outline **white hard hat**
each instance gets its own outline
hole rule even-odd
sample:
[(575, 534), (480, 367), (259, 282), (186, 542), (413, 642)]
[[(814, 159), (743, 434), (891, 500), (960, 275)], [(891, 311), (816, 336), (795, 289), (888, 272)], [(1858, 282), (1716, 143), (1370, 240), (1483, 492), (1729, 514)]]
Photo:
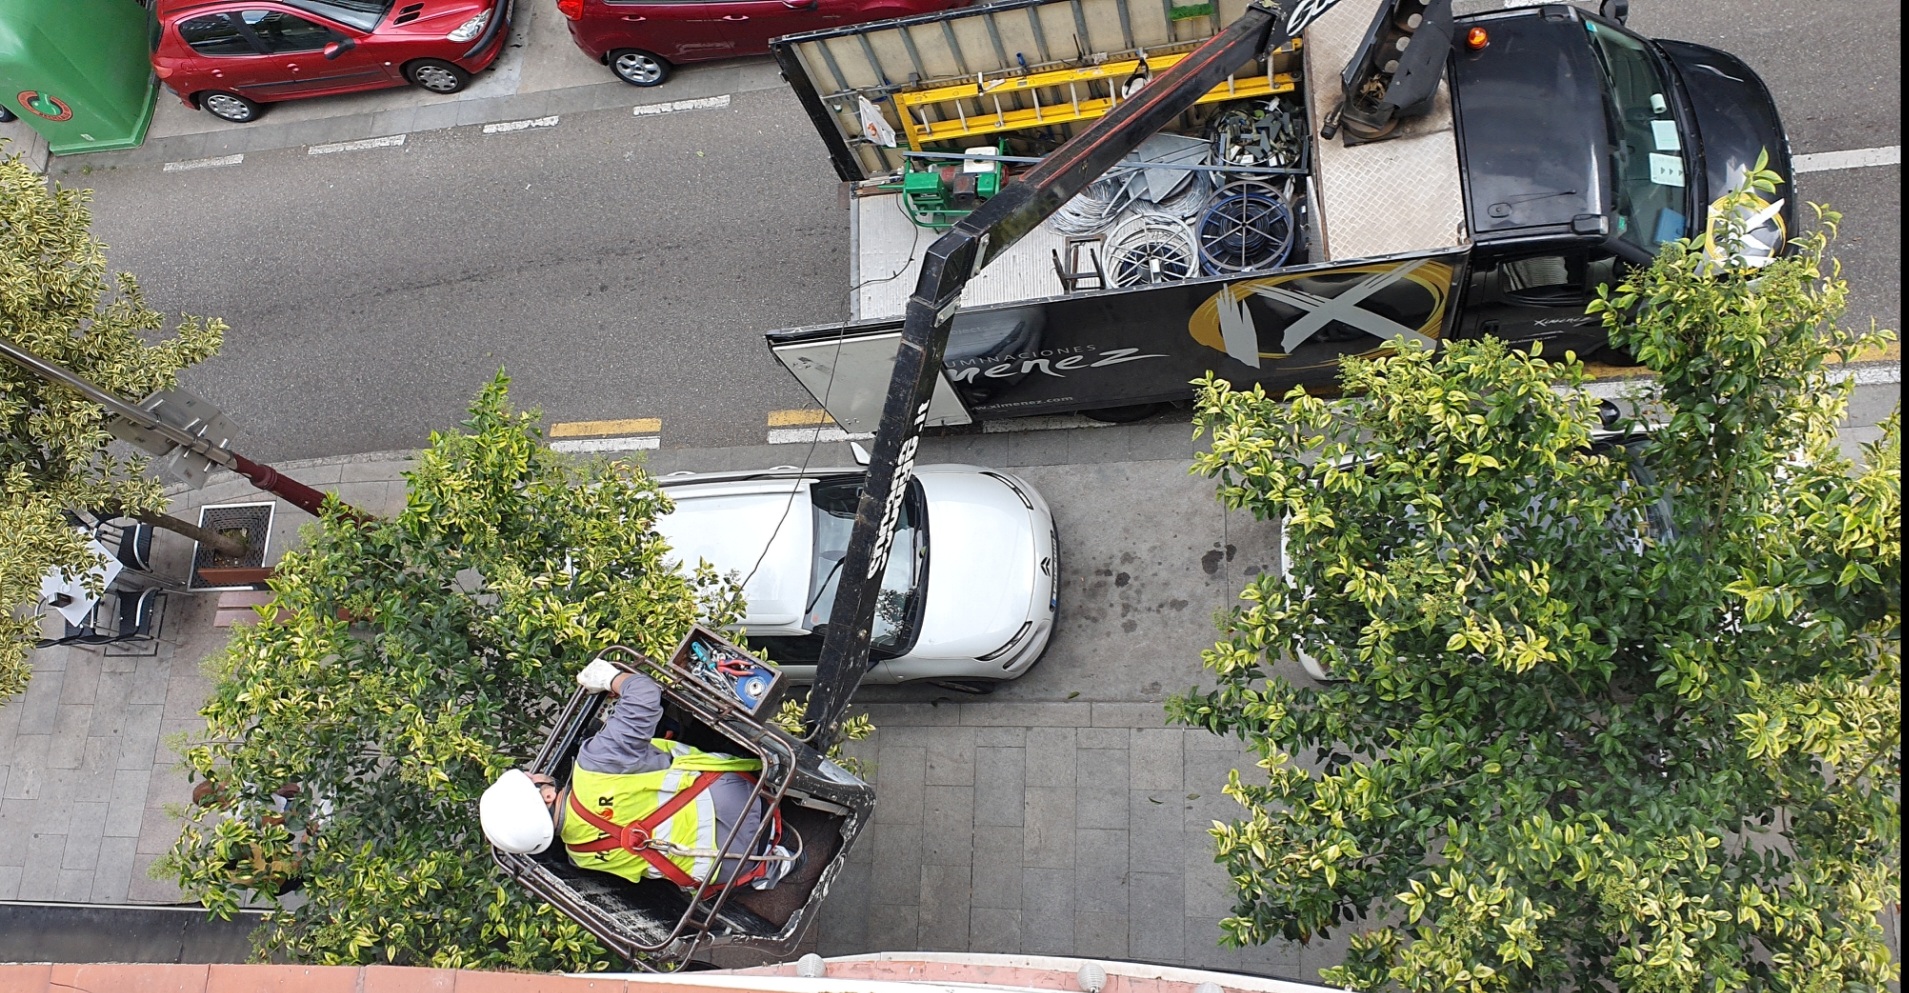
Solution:
[(480, 821), (484, 835), (497, 849), (514, 854), (533, 854), (541, 852), (550, 845), (554, 834), (553, 818), (542, 797), (540, 789), (523, 770), (513, 769), (505, 772), (484, 792), (480, 800)]

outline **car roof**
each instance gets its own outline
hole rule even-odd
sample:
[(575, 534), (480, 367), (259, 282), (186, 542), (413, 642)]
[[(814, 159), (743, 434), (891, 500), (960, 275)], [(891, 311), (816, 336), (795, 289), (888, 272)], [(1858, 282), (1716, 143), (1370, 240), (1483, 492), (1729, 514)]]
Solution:
[(185, 12), (199, 8), (208, 8), (229, 2), (229, 0), (157, 0), (155, 7), (155, 14), (163, 19), (178, 13)]
[(691, 568), (701, 559), (735, 580), (748, 579), (744, 589), (748, 612), (742, 623), (753, 629), (799, 628), (805, 611), (814, 557), (813, 516), (808, 494), (814, 479), (792, 474), (762, 478), (753, 474), (704, 474), (698, 477), (663, 479), (676, 510), (657, 520), (657, 529), (670, 544), (674, 559)]

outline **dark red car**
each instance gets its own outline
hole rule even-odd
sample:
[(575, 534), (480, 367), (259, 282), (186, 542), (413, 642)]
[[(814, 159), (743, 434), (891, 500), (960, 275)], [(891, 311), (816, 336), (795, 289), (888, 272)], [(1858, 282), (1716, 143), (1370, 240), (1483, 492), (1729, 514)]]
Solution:
[(186, 103), (230, 122), (255, 120), (265, 103), (411, 84), (436, 93), (455, 93), (498, 57), (508, 36), (512, 0), (157, 0), (159, 34), (151, 57), (156, 76)]
[(968, 0), (556, 0), (557, 8), (568, 20), (570, 32), (578, 47), (631, 85), (654, 86), (665, 80), (674, 64), (768, 53), (768, 40), (783, 35), (938, 11), (967, 5)]

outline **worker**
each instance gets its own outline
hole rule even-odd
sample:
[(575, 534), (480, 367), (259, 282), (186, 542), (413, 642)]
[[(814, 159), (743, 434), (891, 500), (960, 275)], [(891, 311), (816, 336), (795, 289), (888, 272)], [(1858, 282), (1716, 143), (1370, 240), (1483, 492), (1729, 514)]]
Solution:
[[(515, 769), (504, 772), (480, 797), (480, 822), (486, 838), (499, 850), (517, 854), (538, 854), (560, 837), (573, 864), (638, 881), (662, 877), (690, 890), (707, 881), (769, 889), (800, 867), (800, 856), (782, 845), (780, 817), (754, 793), (759, 760), (700, 750), (680, 742), (654, 737), (662, 712), (661, 688), (647, 675), (625, 671), (599, 658), (579, 672), (576, 682), (588, 692), (607, 692), (616, 698), (601, 728), (578, 748), (568, 789), (560, 789), (550, 777)], [(772, 821), (760, 844), (746, 852), (766, 816)]]

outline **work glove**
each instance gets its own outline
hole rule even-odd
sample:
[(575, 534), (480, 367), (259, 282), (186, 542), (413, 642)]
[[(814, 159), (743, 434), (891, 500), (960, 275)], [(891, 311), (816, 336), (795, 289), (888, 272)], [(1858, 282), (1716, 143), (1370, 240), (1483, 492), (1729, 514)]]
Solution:
[(578, 673), (576, 678), (579, 686), (587, 692), (607, 692), (616, 678), (623, 671), (606, 659), (595, 659)]

